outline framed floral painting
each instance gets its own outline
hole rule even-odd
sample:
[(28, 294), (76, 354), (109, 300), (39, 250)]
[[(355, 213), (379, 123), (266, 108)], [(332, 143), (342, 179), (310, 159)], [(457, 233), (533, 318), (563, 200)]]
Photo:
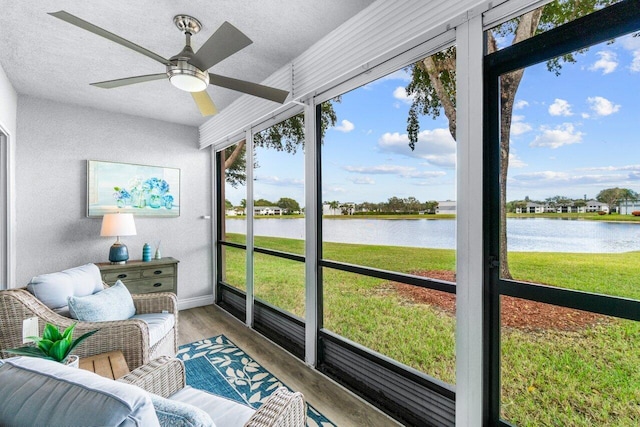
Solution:
[(130, 213), (139, 216), (176, 217), (180, 215), (180, 169), (167, 167), (89, 160), (87, 160), (87, 217), (100, 217), (107, 213), (113, 213), (117, 212)]

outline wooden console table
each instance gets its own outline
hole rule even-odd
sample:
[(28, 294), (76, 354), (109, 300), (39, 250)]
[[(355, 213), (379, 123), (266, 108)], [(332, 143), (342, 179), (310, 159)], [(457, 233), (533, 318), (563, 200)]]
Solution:
[(112, 286), (117, 280), (121, 280), (131, 293), (170, 292), (177, 293), (177, 281), (178, 265), (179, 261), (170, 257), (166, 257), (159, 260), (154, 259), (148, 262), (144, 262), (140, 260), (129, 261), (125, 264), (96, 263), (101, 272), (103, 281)]
[(106, 378), (114, 379), (114, 380), (122, 377), (130, 372), (122, 351), (114, 351), (112, 352), (104, 353), (89, 357), (81, 357), (79, 363), (80, 369), (88, 370)]

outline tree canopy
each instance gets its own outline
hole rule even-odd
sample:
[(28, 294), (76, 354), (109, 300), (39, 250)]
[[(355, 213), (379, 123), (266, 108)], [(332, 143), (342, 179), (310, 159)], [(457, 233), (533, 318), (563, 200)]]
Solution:
[(298, 202), (291, 198), (284, 197), (280, 198), (276, 204), (279, 208), (286, 209), (288, 213), (292, 213), (296, 211), (300, 212), (300, 206)]
[[(407, 118), (407, 131), (411, 150), (418, 143), (420, 128), (420, 116), (430, 116), (435, 119), (443, 112), (448, 120), (449, 133), (456, 140), (456, 48), (453, 46), (421, 60), (410, 66), (411, 80), (406, 88), (406, 94), (413, 99)], [(526, 13), (487, 32), (487, 52), (492, 53), (499, 49), (496, 37), (511, 38), (512, 45), (590, 13), (615, 2), (615, 0), (585, 0), (577, 1), (557, 0)], [(509, 158), (509, 149), (512, 115), (515, 97), (524, 73), (524, 68), (504, 74), (500, 77), (500, 119), (500, 150), (501, 154), (500, 167), (501, 204), (500, 217), (504, 224), (506, 220), (506, 187)], [(507, 260), (506, 227), (500, 227), (500, 239), (501, 277), (511, 278)], [(548, 70), (558, 75), (564, 62), (576, 62), (575, 56), (572, 52), (546, 62)]]
[(597, 200), (608, 205), (609, 207), (609, 214), (611, 214), (615, 207), (616, 207), (623, 201), (634, 201), (638, 200), (638, 193), (630, 189), (616, 187), (612, 188), (601, 190), (596, 197)]

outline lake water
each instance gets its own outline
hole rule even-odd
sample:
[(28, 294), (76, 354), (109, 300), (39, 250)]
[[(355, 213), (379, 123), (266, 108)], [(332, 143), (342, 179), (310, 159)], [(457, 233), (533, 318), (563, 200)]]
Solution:
[[(530, 218), (525, 219), (508, 219), (507, 223), (509, 251), (563, 252), (589, 253), (618, 253), (632, 251), (640, 251), (640, 223), (621, 223), (597, 221)], [(450, 249), (455, 248), (455, 220), (435, 220), (333, 219), (323, 219), (323, 241), (336, 242)], [(304, 239), (305, 224), (303, 218), (289, 219), (268, 218), (254, 220), (254, 232), (256, 236), (286, 237), (296, 239)], [(227, 218), (227, 232), (246, 234), (245, 218)]]

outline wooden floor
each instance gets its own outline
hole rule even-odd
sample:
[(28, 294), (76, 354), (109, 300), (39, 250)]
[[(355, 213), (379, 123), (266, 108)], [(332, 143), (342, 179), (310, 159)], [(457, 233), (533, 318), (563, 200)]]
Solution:
[(235, 318), (216, 306), (208, 306), (179, 311), (179, 345), (221, 334), (225, 335), (283, 382), (296, 391), (302, 392), (306, 400), (338, 426), (386, 426), (396, 426), (401, 425), (380, 411), (318, 372), (246, 326)]

